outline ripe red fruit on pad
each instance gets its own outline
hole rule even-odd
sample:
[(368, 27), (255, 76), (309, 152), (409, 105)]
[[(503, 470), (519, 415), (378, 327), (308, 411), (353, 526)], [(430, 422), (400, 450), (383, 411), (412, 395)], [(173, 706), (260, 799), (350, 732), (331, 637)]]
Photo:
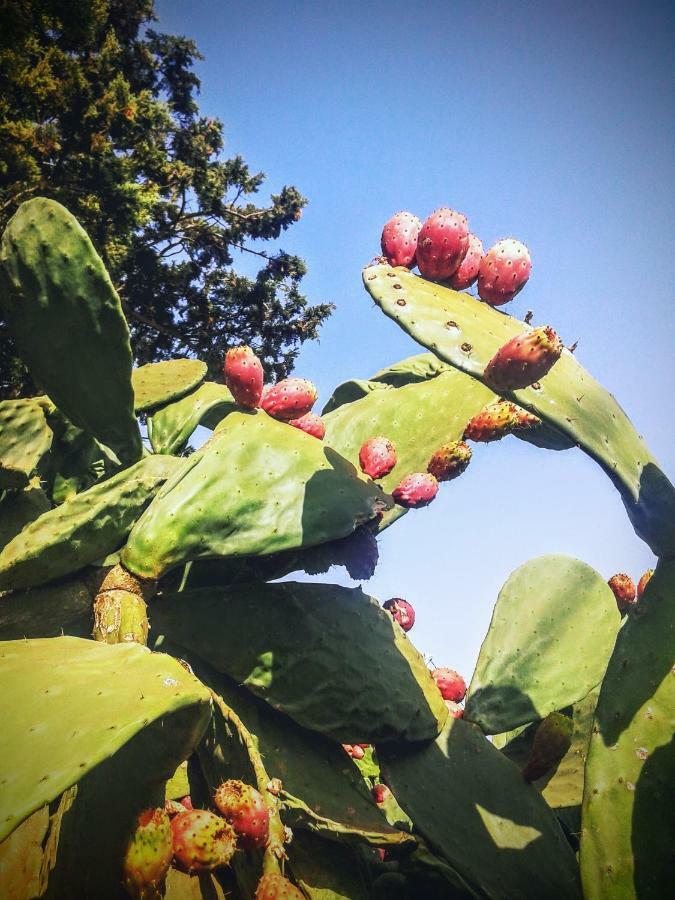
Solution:
[(418, 235), (422, 224), (420, 219), (411, 213), (403, 211), (395, 214), (384, 226), (381, 238), (381, 246), (382, 252), (391, 266), (404, 266), (408, 268), (414, 267), (416, 260), (416, 254)]
[(449, 711), (449, 715), (453, 718), (463, 718), (463, 708), (459, 706), (456, 702), (449, 700), (444, 700), (445, 704)]
[(423, 224), (418, 235), (417, 252), (417, 264), (420, 272), (425, 278), (438, 281), (448, 279), (458, 268), (469, 250), (469, 232), (467, 219), (464, 215), (448, 208), (439, 208)]
[(627, 574), (620, 573), (614, 575), (608, 580), (608, 584), (615, 596), (619, 611), (623, 613), (627, 611), (636, 601), (636, 588), (634, 582)]
[(159, 888), (165, 877), (170, 866), (172, 857), (172, 833), (169, 817), (163, 808), (145, 810), (139, 814), (135, 829), (125, 852), (123, 864), (124, 882), (128, 892), (133, 898), (148, 898), (159, 896)]
[(325, 435), (325, 425), (322, 418), (319, 415), (309, 412), (298, 418), (289, 420), (288, 424), (301, 430), (317, 439), (322, 440)]
[(263, 388), (264, 375), (262, 365), (251, 349), (246, 345), (228, 350), (224, 364), (224, 377), (226, 385), (232, 394), (235, 401), (239, 406), (251, 409), (259, 407)]
[(230, 825), (222, 818), (207, 810), (192, 810), (178, 814), (171, 821), (174, 861), (177, 867), (188, 874), (209, 871), (229, 863), (236, 849), (236, 834)]
[(426, 470), (439, 481), (449, 481), (457, 477), (465, 471), (471, 459), (472, 451), (464, 441), (455, 441), (442, 446), (436, 450), (430, 459)]
[(480, 260), (478, 275), (478, 292), (480, 297), (492, 306), (500, 306), (512, 300), (522, 288), (530, 277), (532, 267), (530, 255), (526, 246), (515, 239), (509, 238), (496, 242)]
[(561, 356), (563, 345), (555, 331), (548, 326), (541, 326), (516, 336), (501, 347), (488, 363), (484, 371), (484, 379), (487, 386), (498, 392), (521, 389), (529, 386), (538, 381), (546, 375)]
[(305, 379), (292, 377), (283, 380), (272, 386), (266, 386), (263, 390), (261, 402), (262, 408), (272, 417), (286, 421), (300, 418), (310, 411), (318, 395), (316, 388), (313, 383)]
[(650, 568), (640, 577), (637, 587), (637, 599), (640, 600), (641, 599), (647, 584), (654, 573), (654, 569)]
[(509, 401), (499, 400), (487, 405), (469, 421), (464, 432), (465, 439), (477, 442), (490, 442), (498, 440), (511, 433), (518, 424), (518, 414), (516, 405)]
[(304, 900), (304, 894), (289, 881), (281, 875), (272, 873), (268, 873), (263, 875), (258, 884), (255, 895), (255, 900)]
[(436, 668), (431, 673), (444, 699), (458, 703), (462, 701), (466, 693), (467, 688), (463, 678), (455, 671), (448, 668)]
[(373, 786), (371, 793), (376, 803), (379, 804), (383, 803), (391, 797), (391, 791), (387, 786), (381, 783), (379, 783)]
[(413, 606), (408, 602), (401, 598), (392, 598), (383, 603), (383, 608), (387, 610), (404, 631), (408, 631), (413, 627), (415, 620), (415, 612)]
[(383, 436), (373, 436), (364, 442), (359, 451), (359, 461), (362, 471), (373, 479), (379, 479), (390, 473), (396, 464), (397, 459), (395, 446), (390, 440)]
[(456, 290), (464, 290), (468, 288), (477, 280), (480, 266), (484, 251), (483, 245), (479, 238), (472, 233), (469, 233), (469, 244), (467, 252), (464, 258), (457, 269), (450, 277), (447, 282), (448, 286)]
[(392, 492), (392, 496), (397, 504), (409, 508), (418, 508), (428, 505), (435, 497), (438, 491), (438, 481), (434, 476), (428, 473), (413, 473), (403, 479)]
[(263, 848), (268, 844), (269, 830), (269, 810), (262, 795), (253, 787), (238, 780), (228, 780), (220, 785), (215, 792), (214, 803), (221, 815), (232, 827), (237, 835), (239, 846), (245, 849)]

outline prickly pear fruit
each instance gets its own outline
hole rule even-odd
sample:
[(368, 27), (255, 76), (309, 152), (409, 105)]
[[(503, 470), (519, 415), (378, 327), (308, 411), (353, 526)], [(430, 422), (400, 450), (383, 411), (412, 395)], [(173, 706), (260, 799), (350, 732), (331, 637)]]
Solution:
[(439, 481), (449, 481), (457, 477), (465, 471), (471, 459), (472, 451), (464, 441), (454, 441), (441, 447), (435, 451), (428, 463), (427, 471)]
[(445, 704), (449, 712), (449, 715), (453, 718), (463, 718), (463, 708), (459, 706), (456, 702), (449, 700), (445, 700)]
[(449, 700), (458, 703), (463, 700), (467, 689), (464, 679), (455, 671), (448, 668), (435, 668), (431, 674), (444, 700)]
[(364, 758), (365, 754), (365, 750), (360, 744), (355, 744), (351, 746), (351, 752), (348, 754), (353, 758), (359, 760)]
[(309, 412), (298, 418), (289, 420), (289, 424), (320, 440), (324, 438), (326, 429), (322, 418), (319, 415)]
[(298, 888), (281, 875), (273, 873), (267, 873), (263, 875), (258, 884), (255, 895), (255, 900), (304, 900), (304, 896)]
[(391, 598), (382, 605), (392, 616), (402, 629), (407, 632), (413, 627), (415, 620), (415, 612), (413, 606), (408, 602), (401, 598)]
[(487, 405), (469, 421), (464, 432), (464, 438), (477, 442), (490, 442), (498, 440), (511, 433), (517, 425), (518, 419), (517, 407), (509, 401), (499, 400)]
[(438, 480), (429, 473), (413, 473), (403, 479), (392, 492), (392, 496), (397, 504), (409, 508), (418, 508), (428, 505), (435, 497), (438, 491)]
[(484, 371), (484, 380), (487, 385), (497, 392), (520, 389), (530, 386), (546, 375), (561, 355), (563, 347), (562, 343), (553, 329), (548, 326), (542, 326), (516, 336), (501, 347), (488, 363)]
[(638, 602), (641, 599), (647, 584), (655, 571), (650, 567), (640, 578), (637, 587), (637, 598)]
[(164, 809), (145, 809), (138, 817), (136, 827), (126, 850), (123, 863), (124, 883), (129, 894), (136, 900), (159, 900), (163, 881), (170, 866), (173, 852), (171, 823)]
[(391, 791), (385, 784), (379, 783), (374, 785), (371, 791), (373, 798), (377, 804), (382, 804), (391, 797)]
[(425, 278), (433, 280), (444, 280), (449, 278), (458, 268), (468, 251), (469, 245), (469, 231), (466, 217), (448, 208), (439, 208), (423, 224), (418, 235), (417, 252), (417, 264), (420, 272)]
[(359, 452), (359, 461), (362, 471), (373, 479), (379, 479), (391, 472), (397, 461), (396, 449), (393, 443), (384, 436), (373, 436), (362, 445)]
[(215, 792), (214, 803), (220, 813), (230, 824), (237, 835), (239, 846), (245, 849), (263, 848), (267, 845), (269, 834), (269, 811), (262, 796), (255, 788), (238, 780), (228, 780), (220, 785)]
[(542, 423), (540, 418), (534, 414), (518, 406), (515, 406), (517, 419), (514, 427), (516, 431), (520, 431), (531, 430), (540, 426)]
[(457, 269), (450, 277), (447, 283), (450, 287), (456, 290), (464, 290), (470, 287), (477, 279), (481, 262), (484, 252), (483, 244), (477, 236), (469, 232), (469, 241), (468, 250), (464, 258)]
[(243, 345), (227, 351), (224, 364), (224, 380), (236, 403), (244, 408), (253, 409), (260, 406), (264, 376), (262, 365), (249, 346)]
[(522, 771), (523, 778), (529, 782), (536, 781), (555, 768), (568, 751), (571, 745), (573, 726), (572, 719), (558, 712), (553, 712), (543, 719), (536, 730), (529, 758)]
[(211, 812), (204, 810), (194, 810), (181, 812), (171, 820), (174, 861), (177, 867), (188, 874), (211, 871), (215, 868), (229, 864), (236, 849), (236, 834), (227, 821)]
[(608, 580), (608, 584), (615, 596), (618, 608), (621, 613), (625, 613), (636, 602), (636, 588), (634, 582), (627, 574), (620, 573), (614, 575)]
[(317, 389), (311, 381), (300, 378), (292, 377), (283, 380), (272, 386), (268, 386), (263, 389), (261, 404), (262, 408), (272, 417), (286, 421), (299, 418), (303, 416), (310, 411), (318, 396)]
[(525, 245), (515, 239), (507, 238), (496, 242), (481, 259), (478, 274), (478, 292), (480, 297), (492, 306), (500, 306), (512, 300), (529, 279), (532, 267), (529, 251)]
[(404, 266), (408, 268), (414, 267), (416, 259), (417, 240), (422, 223), (420, 219), (411, 213), (403, 211), (395, 214), (384, 226), (381, 238), (381, 246), (382, 252), (391, 266)]

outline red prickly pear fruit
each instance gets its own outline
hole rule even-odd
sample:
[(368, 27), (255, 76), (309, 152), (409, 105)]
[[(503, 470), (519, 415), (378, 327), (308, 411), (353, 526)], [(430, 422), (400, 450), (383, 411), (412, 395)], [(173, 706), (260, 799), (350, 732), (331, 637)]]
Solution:
[(654, 573), (654, 569), (650, 568), (640, 577), (637, 587), (637, 601), (641, 600), (643, 594), (647, 584)]
[(375, 436), (368, 439), (361, 447), (359, 453), (359, 461), (362, 471), (373, 479), (382, 478), (392, 471), (397, 461), (396, 449), (393, 443), (384, 436)]
[(467, 689), (464, 679), (455, 671), (448, 668), (435, 668), (431, 674), (444, 700), (449, 700), (458, 703), (463, 700)]
[(253, 787), (238, 780), (228, 780), (220, 785), (215, 792), (214, 803), (221, 815), (233, 828), (237, 836), (239, 846), (245, 849), (263, 848), (267, 845), (269, 836), (269, 810), (262, 795)]
[(464, 438), (477, 442), (490, 442), (498, 440), (511, 433), (517, 425), (518, 420), (517, 407), (509, 401), (499, 400), (487, 405), (469, 421), (465, 429)]
[(548, 326), (542, 326), (516, 336), (501, 347), (488, 363), (484, 371), (484, 380), (487, 386), (498, 392), (521, 389), (530, 386), (545, 376), (561, 356), (563, 345), (554, 330)]
[(374, 785), (371, 791), (373, 798), (377, 804), (381, 804), (388, 800), (392, 796), (389, 788), (385, 784), (379, 783)]
[(613, 575), (608, 581), (608, 584), (615, 596), (618, 609), (622, 614), (626, 612), (633, 606), (636, 601), (636, 588), (634, 582), (627, 574), (621, 573)]
[(364, 749), (368, 749), (372, 746), (368, 743), (359, 743), (355, 745)]
[(464, 441), (454, 441), (439, 448), (432, 456), (426, 470), (440, 482), (452, 480), (464, 472), (470, 461), (473, 452)]
[(384, 226), (381, 238), (381, 246), (382, 252), (391, 266), (404, 266), (408, 268), (413, 268), (416, 261), (417, 240), (422, 223), (418, 217), (411, 213), (403, 211), (395, 214)]
[(514, 427), (516, 431), (531, 430), (538, 427), (542, 424), (541, 419), (537, 416), (518, 406), (515, 407), (517, 419)]
[(423, 224), (418, 235), (417, 252), (417, 264), (420, 272), (425, 278), (438, 281), (446, 280), (456, 271), (466, 255), (469, 247), (469, 232), (467, 218), (463, 215), (448, 208), (439, 208)]
[(406, 633), (413, 627), (415, 620), (415, 612), (413, 606), (408, 602), (401, 598), (392, 598), (383, 603), (383, 608), (387, 610)]
[(298, 418), (289, 420), (288, 424), (299, 429), (312, 436), (320, 440), (324, 439), (326, 428), (322, 419), (319, 415), (309, 412)]
[(365, 755), (365, 750), (360, 744), (356, 744), (351, 746), (351, 757), (358, 760), (363, 759)]
[(126, 850), (123, 863), (124, 881), (128, 893), (136, 900), (158, 900), (162, 895), (161, 887), (171, 863), (173, 853), (172, 844), (172, 832), (170, 820), (164, 809), (146, 809), (138, 816), (135, 829)]
[(384, 862), (386, 858), (386, 850), (383, 848), (376, 848), (376, 852), (381, 862)]
[(180, 800), (181, 805), (187, 810), (191, 812), (194, 808), (191, 799), (190, 795), (187, 795)]
[(304, 900), (304, 896), (298, 888), (281, 875), (273, 873), (267, 873), (262, 876), (257, 886), (255, 896), (255, 900)]
[(261, 403), (263, 409), (271, 416), (280, 420), (287, 421), (300, 418), (310, 411), (317, 398), (318, 394), (314, 384), (306, 379), (292, 377), (283, 380), (272, 386), (264, 387)]
[(468, 289), (478, 278), (479, 269), (484, 252), (483, 244), (477, 236), (469, 232), (469, 239), (468, 250), (464, 258), (457, 269), (450, 277), (447, 282), (448, 286), (458, 291)]
[(200, 809), (180, 813), (171, 820), (173, 839), (173, 855), (176, 866), (188, 874), (211, 871), (218, 867), (228, 865), (235, 851), (237, 843), (236, 835), (229, 823), (219, 816), (209, 811)]
[(224, 379), (227, 387), (232, 394), (236, 404), (249, 409), (260, 407), (264, 376), (262, 365), (249, 346), (245, 345), (228, 350), (224, 364)]
[(449, 713), (450, 717), (455, 718), (463, 718), (463, 714), (464, 710), (455, 702), (447, 699), (444, 701)]
[(407, 508), (419, 508), (428, 505), (435, 497), (438, 491), (438, 481), (434, 476), (428, 473), (413, 473), (403, 479), (391, 493), (396, 503)]
[(526, 246), (515, 239), (507, 238), (496, 242), (480, 260), (478, 276), (478, 291), (480, 298), (493, 306), (500, 306), (512, 300), (519, 292), (530, 277), (532, 266), (530, 255)]
[(555, 768), (565, 755), (571, 746), (573, 727), (573, 722), (571, 718), (560, 713), (555, 712), (550, 714), (540, 722), (537, 728), (528, 760), (522, 770), (523, 778), (528, 782), (536, 781)]

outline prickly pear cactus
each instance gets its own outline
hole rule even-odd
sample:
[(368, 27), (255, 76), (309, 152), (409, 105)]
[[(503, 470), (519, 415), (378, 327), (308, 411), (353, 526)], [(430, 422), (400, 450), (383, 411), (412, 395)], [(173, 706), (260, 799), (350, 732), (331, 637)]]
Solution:
[(38, 400), (26, 399), (24, 400), (9, 400), (0, 402), (0, 489), (16, 489), (26, 487), (40, 460), (49, 449), (52, 442), (52, 432), (47, 423), (43, 406)]

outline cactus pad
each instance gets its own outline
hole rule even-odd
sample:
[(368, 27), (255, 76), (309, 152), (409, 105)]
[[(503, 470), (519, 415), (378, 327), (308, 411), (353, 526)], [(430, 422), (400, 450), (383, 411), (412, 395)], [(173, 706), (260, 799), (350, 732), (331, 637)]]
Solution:
[(148, 432), (154, 453), (173, 454), (181, 452), (198, 425), (203, 422), (212, 428), (228, 413), (237, 409), (229, 391), (225, 386), (211, 382), (205, 382), (187, 396), (165, 406), (148, 419)]
[(202, 361), (193, 359), (173, 359), (156, 363), (152, 363), (133, 369), (132, 378), (136, 412), (151, 412), (194, 391), (206, 377), (207, 367)]
[(40, 460), (49, 449), (52, 442), (52, 432), (48, 425), (42, 405), (37, 401), (30, 399), (8, 400), (0, 402), (0, 489), (20, 489), (27, 485)]

